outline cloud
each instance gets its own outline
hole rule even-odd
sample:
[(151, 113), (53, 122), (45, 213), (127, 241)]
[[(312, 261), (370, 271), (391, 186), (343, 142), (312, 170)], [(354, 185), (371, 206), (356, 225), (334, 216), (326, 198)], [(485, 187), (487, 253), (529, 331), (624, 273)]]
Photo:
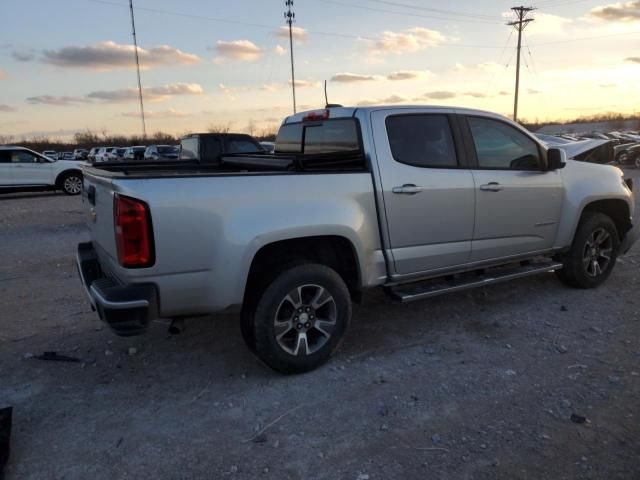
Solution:
[[(566, 26), (573, 23), (572, 19), (546, 13), (538, 12), (535, 12), (527, 18), (533, 18), (535, 21), (530, 22), (526, 29), (526, 32), (529, 37), (537, 36), (562, 35), (568, 34)], [(503, 18), (510, 21), (516, 19), (513, 11), (509, 10), (502, 13)]]
[(472, 98), (487, 98), (488, 96), (487, 94), (479, 92), (467, 92), (463, 95), (474, 97)]
[[(191, 114), (184, 112), (180, 111), (170, 108), (170, 109), (162, 111), (145, 110), (145, 118), (181, 118), (189, 116)], [(125, 112), (120, 115), (124, 117), (138, 118), (141, 116), (139, 111), (134, 112)]]
[(60, 106), (68, 106), (75, 105), (81, 103), (87, 103), (90, 101), (88, 99), (83, 97), (65, 96), (42, 95), (38, 96), (28, 97), (26, 101), (31, 104), (40, 104)]
[(377, 79), (375, 76), (368, 75), (356, 74), (346, 72), (344, 73), (339, 73), (332, 76), (331, 79), (332, 82), (347, 83), (353, 83), (367, 81), (373, 81)]
[(274, 53), (277, 55), (282, 56), (286, 54), (287, 52), (287, 50), (283, 47), (281, 45), (277, 45), (274, 49)]
[(358, 106), (372, 106), (386, 104), (393, 104), (404, 103), (410, 100), (408, 98), (397, 94), (394, 94), (388, 97), (380, 99), (371, 99), (363, 100), (357, 103)]
[(590, 12), (591, 16), (601, 20), (610, 21), (633, 22), (640, 21), (640, 1), (636, 0), (637, 1), (620, 2), (593, 8)]
[(541, 91), (533, 88), (528, 88), (527, 91), (527, 93), (534, 95), (543, 93)]
[(432, 91), (434, 92), (425, 93), (424, 98), (438, 100), (455, 98), (458, 95), (454, 92), (448, 91)]
[[(308, 34), (307, 30), (303, 28), (294, 26), (292, 29), (292, 36), (295, 41), (303, 42), (307, 40)], [(277, 37), (289, 40), (289, 26), (282, 26), (274, 33)]]
[[(199, 84), (191, 83), (176, 83), (153, 87), (147, 87), (143, 88), (143, 97), (145, 101), (158, 102), (163, 101), (177, 95), (199, 95), (203, 93), (203, 89)], [(91, 92), (85, 98), (92, 100), (98, 100), (105, 103), (120, 103), (138, 100), (138, 88), (127, 88), (123, 89)]]
[(411, 80), (419, 78), (430, 77), (432, 72), (426, 71), (414, 71), (402, 70), (400, 71), (392, 72), (386, 76), (386, 79), (392, 81), (396, 81)]
[[(296, 80), (295, 83), (296, 88), (316, 88), (320, 87), (321, 83), (319, 81), (301, 80)], [(289, 80), (289, 87), (291, 84), (291, 80)]]
[(25, 51), (17, 50), (12, 52), (11, 53), (11, 57), (15, 60), (21, 62), (28, 62), (34, 60), (36, 57), (35, 52), (31, 50)]
[(16, 112), (17, 110), (16, 108), (9, 105), (4, 104), (0, 104), (0, 112), (5, 112), (9, 113), (12, 112)]
[(499, 92), (498, 95), (503, 96), (511, 95), (510, 94), (510, 93), (506, 91), (503, 90)]
[(613, 88), (617, 87), (617, 84), (613, 83), (608, 83), (604, 84), (599, 84), (598, 86), (601, 88)]
[(230, 59), (236, 61), (254, 61), (260, 58), (264, 52), (252, 42), (248, 40), (224, 41), (220, 40), (216, 42), (215, 50), (221, 59)]
[(430, 47), (436, 46), (445, 40), (445, 36), (436, 30), (432, 30), (420, 27), (416, 27), (400, 32), (384, 31), (380, 39), (369, 42), (369, 51), (375, 55), (400, 54), (411, 53), (420, 51)]
[(269, 84), (264, 84), (259, 88), (263, 91), (269, 92), (273, 92), (277, 91), (280, 87), (280, 85), (276, 83), (267, 83)]
[(640, 63), (640, 57), (628, 57), (624, 59), (626, 60), (624, 61), (629, 62), (636, 63)]
[[(118, 44), (112, 41), (105, 41), (86, 46), (69, 46), (54, 50), (43, 50), (41, 62), (61, 67), (84, 68), (99, 70), (110, 70), (120, 68), (135, 68), (134, 47), (130, 45)], [(186, 65), (198, 63), (202, 60), (196, 55), (187, 53), (167, 45), (161, 45), (150, 49), (138, 48), (138, 52), (141, 68), (150, 68), (160, 66)]]

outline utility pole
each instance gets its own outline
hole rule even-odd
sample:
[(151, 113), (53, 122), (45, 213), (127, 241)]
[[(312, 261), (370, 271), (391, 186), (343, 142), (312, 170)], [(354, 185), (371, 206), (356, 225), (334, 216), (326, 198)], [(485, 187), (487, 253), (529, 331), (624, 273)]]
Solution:
[(139, 100), (141, 113), (141, 117), (143, 130), (143, 138), (146, 138), (146, 125), (144, 113), (143, 101), (139, 62), (137, 41), (135, 27), (134, 17), (133, 0), (129, 0), (130, 8), (132, 29), (132, 33), (134, 45), (134, 51), (136, 64), (138, 85), (139, 93)]
[(526, 18), (529, 13), (535, 9), (532, 7), (526, 7), (520, 6), (511, 8), (516, 14), (516, 20), (506, 24), (512, 26), (518, 31), (517, 56), (516, 75), (515, 86), (514, 109), (513, 120), (517, 121), (518, 108), (519, 88), (520, 66), (521, 40), (523, 31), (530, 22), (535, 20), (532, 18)]
[(288, 25), (289, 29), (290, 51), (291, 69), (291, 78), (293, 101), (293, 109), (294, 115), (296, 112), (296, 103), (295, 82), (294, 61), (293, 46), (293, 42), (292, 25), (295, 20), (295, 14), (292, 9), (294, 2), (293, 0), (286, 0), (285, 3), (287, 10), (284, 14), (285, 21)]

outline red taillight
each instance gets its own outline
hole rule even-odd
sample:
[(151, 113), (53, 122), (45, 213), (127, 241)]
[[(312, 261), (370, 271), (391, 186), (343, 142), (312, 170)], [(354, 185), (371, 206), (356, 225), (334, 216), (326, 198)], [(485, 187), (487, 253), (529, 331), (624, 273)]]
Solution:
[(307, 113), (303, 116), (303, 121), (317, 121), (326, 120), (330, 118), (330, 110), (328, 109), (324, 109), (322, 110), (318, 110)]
[(154, 262), (151, 222), (148, 206), (142, 201), (116, 194), (114, 198), (114, 219), (116, 242), (119, 261), (123, 267), (133, 268), (150, 267)]

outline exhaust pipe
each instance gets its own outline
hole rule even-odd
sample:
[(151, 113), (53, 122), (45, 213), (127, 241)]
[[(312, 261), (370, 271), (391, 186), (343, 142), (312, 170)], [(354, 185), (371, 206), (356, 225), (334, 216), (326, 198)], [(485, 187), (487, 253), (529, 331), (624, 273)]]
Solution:
[(172, 320), (168, 329), (168, 332), (173, 335), (177, 335), (183, 332), (184, 328), (184, 319), (182, 318), (177, 318)]

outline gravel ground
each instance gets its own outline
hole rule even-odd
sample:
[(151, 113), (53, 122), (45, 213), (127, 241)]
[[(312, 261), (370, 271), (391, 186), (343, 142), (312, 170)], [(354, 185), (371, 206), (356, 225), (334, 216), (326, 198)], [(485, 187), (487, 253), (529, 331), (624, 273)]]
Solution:
[[(640, 244), (620, 261), (608, 283), (593, 292), (565, 288), (550, 274), (408, 305), (393, 304), (380, 292), (371, 292), (363, 306), (355, 306), (353, 323), (341, 350), (326, 367), (302, 376), (280, 376), (262, 366), (246, 351), (235, 316), (193, 319), (181, 336), (168, 336), (165, 324), (156, 323), (146, 336), (124, 339), (113, 336), (90, 310), (74, 268), (75, 244), (87, 238), (80, 198), (47, 193), (0, 195), (0, 406), (14, 405), (13, 451), (6, 472), (8, 479), (220, 478), (327, 479), (640, 479), (640, 274)], [(30, 356), (51, 350), (81, 358), (81, 363), (41, 361)], [(583, 424), (571, 421), (572, 413), (587, 418)], [(640, 186), (640, 172), (629, 170), (636, 182)]]

